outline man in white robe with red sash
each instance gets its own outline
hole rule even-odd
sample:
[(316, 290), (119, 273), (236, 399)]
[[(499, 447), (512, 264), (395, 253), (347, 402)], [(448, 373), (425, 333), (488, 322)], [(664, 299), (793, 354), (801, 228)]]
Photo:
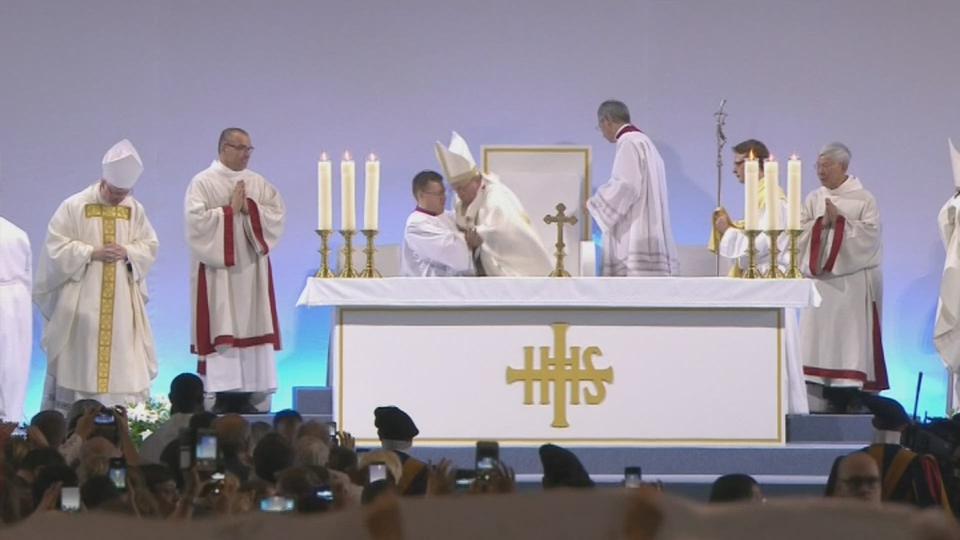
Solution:
[(948, 141), (953, 171), (956, 192), (943, 206), (938, 216), (938, 224), (946, 253), (934, 331), (934, 343), (949, 374), (952, 393), (949, 397), (949, 408), (948, 413), (952, 415), (960, 411), (960, 226), (960, 169), (960, 155), (952, 141)]
[(32, 306), (31, 297), (32, 275), (32, 257), (29, 239), (26, 233), (8, 220), (0, 216), (0, 421), (23, 422), (23, 409), (30, 368), (32, 345)]
[(66, 412), (75, 400), (93, 398), (107, 406), (126, 405), (148, 400), (150, 386), (157, 373), (157, 362), (152, 332), (145, 307), (148, 297), (146, 277), (157, 256), (158, 239), (142, 205), (130, 193), (143, 171), (142, 160), (131, 143), (124, 139), (108, 150), (102, 161), (102, 180), (65, 200), (50, 219), (33, 290), (33, 298), (46, 320), (42, 343), (47, 356), (47, 369), (42, 408)]
[(811, 384), (811, 410), (821, 408), (820, 393), (828, 400), (831, 412), (844, 412), (856, 389), (877, 392), (889, 388), (881, 338), (882, 292), (881, 256), (882, 252), (880, 216), (875, 199), (858, 178), (846, 173), (852, 154), (842, 143), (832, 143), (823, 148), (818, 157), (817, 172), (822, 186), (807, 196), (803, 210), (801, 244), (803, 273), (815, 280), (823, 301), (820, 306), (804, 310), (801, 319), (801, 350), (807, 382)]
[(606, 140), (617, 145), (611, 177), (587, 202), (586, 209), (599, 226), (603, 234), (602, 276), (666, 276), (679, 273), (678, 256), (671, 228), (664, 163), (651, 139), (630, 123), (630, 114), (626, 105), (619, 101), (609, 100), (601, 104), (598, 110), (598, 127)]
[(192, 332), (191, 351), (199, 356), (198, 372), (205, 377), (206, 390), (217, 393), (215, 412), (249, 412), (269, 411), (271, 397), (277, 386), (274, 353), (282, 348), (269, 253), (276, 247), (284, 228), (285, 208), (279, 192), (261, 175), (247, 168), (253, 148), (249, 134), (240, 128), (229, 128), (222, 131), (218, 144), (218, 159), (192, 179), (185, 197), (185, 214), (187, 237), (192, 257), (191, 285), (192, 311)]
[(449, 147), (445, 147), (438, 141), (435, 145), (436, 155), (451, 185), (456, 192), (455, 215), (458, 228), (464, 232), (466, 242), (472, 247), (475, 266), (477, 275), (496, 276), (548, 276), (553, 269), (553, 262), (531, 222), (520, 200), (500, 179), (498, 175), (480, 172), (465, 140), (454, 131)]

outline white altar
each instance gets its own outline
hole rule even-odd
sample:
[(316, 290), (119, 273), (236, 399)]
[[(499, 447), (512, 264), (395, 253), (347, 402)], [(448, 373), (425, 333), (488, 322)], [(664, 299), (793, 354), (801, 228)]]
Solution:
[(810, 280), (748, 280), (725, 278), (452, 278), (310, 279), (297, 305), (336, 307), (329, 363), (334, 396), (334, 419), (363, 445), (377, 441), (372, 412), (376, 406), (394, 404), (409, 412), (421, 430), (417, 445), (471, 445), (477, 440), (497, 440), (510, 445), (534, 445), (549, 441), (567, 445), (779, 445), (785, 443), (784, 309), (819, 305), (819, 294)]

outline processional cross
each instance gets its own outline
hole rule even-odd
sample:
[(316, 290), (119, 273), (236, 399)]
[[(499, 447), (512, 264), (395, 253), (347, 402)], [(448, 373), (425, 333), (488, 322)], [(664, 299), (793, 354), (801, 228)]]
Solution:
[(557, 228), (557, 241), (555, 245), (556, 249), (555, 255), (556, 259), (556, 265), (554, 270), (549, 275), (549, 277), (571, 277), (564, 267), (565, 247), (563, 229), (564, 225), (575, 225), (578, 221), (576, 216), (568, 216), (565, 214), (566, 206), (562, 203), (556, 205), (557, 215), (547, 215), (543, 218), (545, 223), (550, 224), (556, 224)]

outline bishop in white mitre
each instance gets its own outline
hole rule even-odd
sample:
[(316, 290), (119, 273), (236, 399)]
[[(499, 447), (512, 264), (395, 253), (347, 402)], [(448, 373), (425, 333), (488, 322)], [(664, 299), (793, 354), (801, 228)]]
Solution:
[(30, 243), (26, 233), (8, 220), (0, 217), (0, 420), (19, 423), (23, 421), (23, 409), (30, 367), (32, 340), (32, 307), (31, 298), (32, 272), (32, 260)]
[[(236, 412), (268, 411), (277, 383), (274, 353), (282, 348), (270, 254), (277, 245), (284, 230), (285, 205), (277, 189), (260, 174), (247, 168), (253, 149), (248, 132), (238, 128), (229, 128), (222, 131), (218, 144), (218, 158), (193, 178), (188, 187), (185, 199), (185, 217), (188, 243), (191, 253), (192, 332), (191, 351), (199, 356), (198, 371), (205, 376), (205, 389), (218, 394), (216, 409), (228, 410), (227, 400), (238, 403)], [(239, 395), (243, 400), (230, 399), (229, 394)]]
[(401, 275), (409, 277), (434, 277), (474, 275), (471, 247), (467, 244), (465, 234), (458, 229), (452, 212), (445, 210), (446, 192), (441, 175), (435, 171), (425, 170), (417, 174), (412, 181), (412, 191), (417, 205), (408, 217), (404, 229), (404, 236), (401, 251)]
[(552, 270), (551, 258), (531, 224), (530, 219), (519, 199), (500, 179), (498, 175), (480, 172), (465, 140), (454, 131), (449, 147), (444, 147), (439, 141), (435, 145), (436, 156), (458, 198), (455, 204), (455, 217), (458, 228), (464, 232), (468, 242), (478, 246), (472, 251), (478, 275), (497, 276), (547, 276)]
[(605, 138), (616, 145), (615, 155), (611, 177), (587, 202), (587, 210), (599, 226), (603, 234), (602, 274), (606, 276), (663, 276), (677, 274), (679, 270), (677, 250), (671, 229), (665, 171), (663, 160), (650, 138), (630, 122), (629, 110), (624, 103), (611, 100), (601, 104), (598, 110), (598, 126)]
[(101, 180), (65, 200), (50, 220), (33, 291), (34, 300), (46, 320), (42, 343), (47, 356), (47, 372), (42, 408), (65, 411), (78, 399), (93, 398), (108, 406), (140, 402), (148, 399), (150, 386), (158, 371), (152, 331), (145, 307), (148, 300), (147, 275), (157, 256), (158, 239), (141, 203), (130, 193), (143, 171), (142, 160), (129, 140), (122, 140), (107, 151), (103, 159)]
[(960, 411), (960, 226), (960, 211), (960, 153), (950, 140), (949, 146), (956, 190), (955, 195), (946, 201), (939, 214), (938, 221), (941, 236), (946, 252), (934, 332), (934, 343), (950, 375), (952, 392), (950, 399), (950, 415)]
[(807, 196), (802, 212), (801, 259), (802, 271), (815, 281), (822, 298), (821, 306), (804, 310), (801, 319), (801, 351), (807, 381), (826, 387), (857, 388), (876, 392), (889, 388), (881, 337), (882, 293), (881, 255), (882, 249), (880, 216), (875, 199), (858, 178), (846, 173), (852, 154), (842, 143), (831, 143), (820, 152), (817, 163), (817, 173), (822, 186)]

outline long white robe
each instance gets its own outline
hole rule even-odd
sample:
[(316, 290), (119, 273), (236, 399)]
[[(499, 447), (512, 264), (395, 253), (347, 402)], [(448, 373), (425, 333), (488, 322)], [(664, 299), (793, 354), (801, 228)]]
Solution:
[(480, 261), (484, 274), (488, 276), (547, 276), (553, 269), (553, 261), (530, 222), (529, 217), (516, 195), (493, 174), (484, 174), (481, 186), (474, 200), (465, 209), (459, 198), (455, 204), (457, 226), (464, 229), (475, 228), (483, 242), (474, 255)]
[(950, 372), (953, 392), (950, 412), (951, 416), (960, 409), (960, 386), (958, 378), (960, 374), (960, 228), (958, 228), (960, 197), (952, 197), (942, 208), (938, 216), (938, 221), (941, 237), (946, 251), (946, 255), (942, 277), (933, 340), (944, 364)]
[(665, 171), (662, 159), (651, 139), (631, 125), (625, 125), (617, 134), (616, 150), (611, 178), (587, 201), (588, 210), (603, 232), (602, 274), (608, 276), (660, 276), (677, 274), (679, 268), (677, 250), (671, 229)]
[[(42, 343), (47, 355), (47, 377), (44, 391), (43, 408), (67, 409), (78, 398), (95, 398), (107, 405), (125, 404), (147, 400), (151, 382), (157, 374), (157, 362), (152, 331), (145, 308), (148, 297), (146, 277), (157, 256), (158, 240), (141, 204), (129, 195), (118, 206), (109, 206), (100, 199), (98, 183), (65, 200), (56, 211), (50, 222), (36, 277), (33, 298), (46, 320)], [(117, 243), (127, 250), (127, 261), (108, 263), (91, 260), (92, 251), (108, 243)]]
[(23, 422), (23, 409), (29, 373), (32, 343), (32, 305), (31, 301), (32, 261), (30, 243), (26, 233), (8, 220), (0, 217), (0, 419), (15, 422)]
[[(877, 391), (889, 388), (881, 338), (882, 276), (880, 267), (882, 252), (880, 216), (875, 200), (856, 177), (850, 176), (836, 189), (819, 188), (806, 197), (802, 217), (803, 233), (801, 237), (802, 269), (807, 276), (816, 280), (822, 299), (821, 306), (804, 310), (801, 319), (801, 351), (804, 361), (804, 372), (808, 381), (830, 386), (862, 387), (867, 390)], [(835, 225), (829, 229), (824, 226), (825, 200), (832, 199), (840, 214)]]
[(473, 275), (474, 271), (471, 252), (464, 239), (464, 235), (457, 228), (455, 219), (449, 211), (435, 216), (419, 208), (408, 216), (405, 226), (401, 254), (401, 275), (410, 277), (455, 276)]
[[(188, 243), (192, 257), (191, 284), (192, 314), (191, 351), (200, 356), (198, 371), (205, 376), (207, 390), (213, 392), (241, 391), (271, 393), (277, 388), (274, 351), (282, 349), (269, 253), (276, 247), (284, 228), (285, 208), (280, 194), (263, 176), (250, 170), (234, 171), (215, 160), (209, 168), (196, 175), (189, 185), (185, 200), (185, 215)], [(249, 213), (232, 212), (230, 201), (234, 186), (244, 179)]]

